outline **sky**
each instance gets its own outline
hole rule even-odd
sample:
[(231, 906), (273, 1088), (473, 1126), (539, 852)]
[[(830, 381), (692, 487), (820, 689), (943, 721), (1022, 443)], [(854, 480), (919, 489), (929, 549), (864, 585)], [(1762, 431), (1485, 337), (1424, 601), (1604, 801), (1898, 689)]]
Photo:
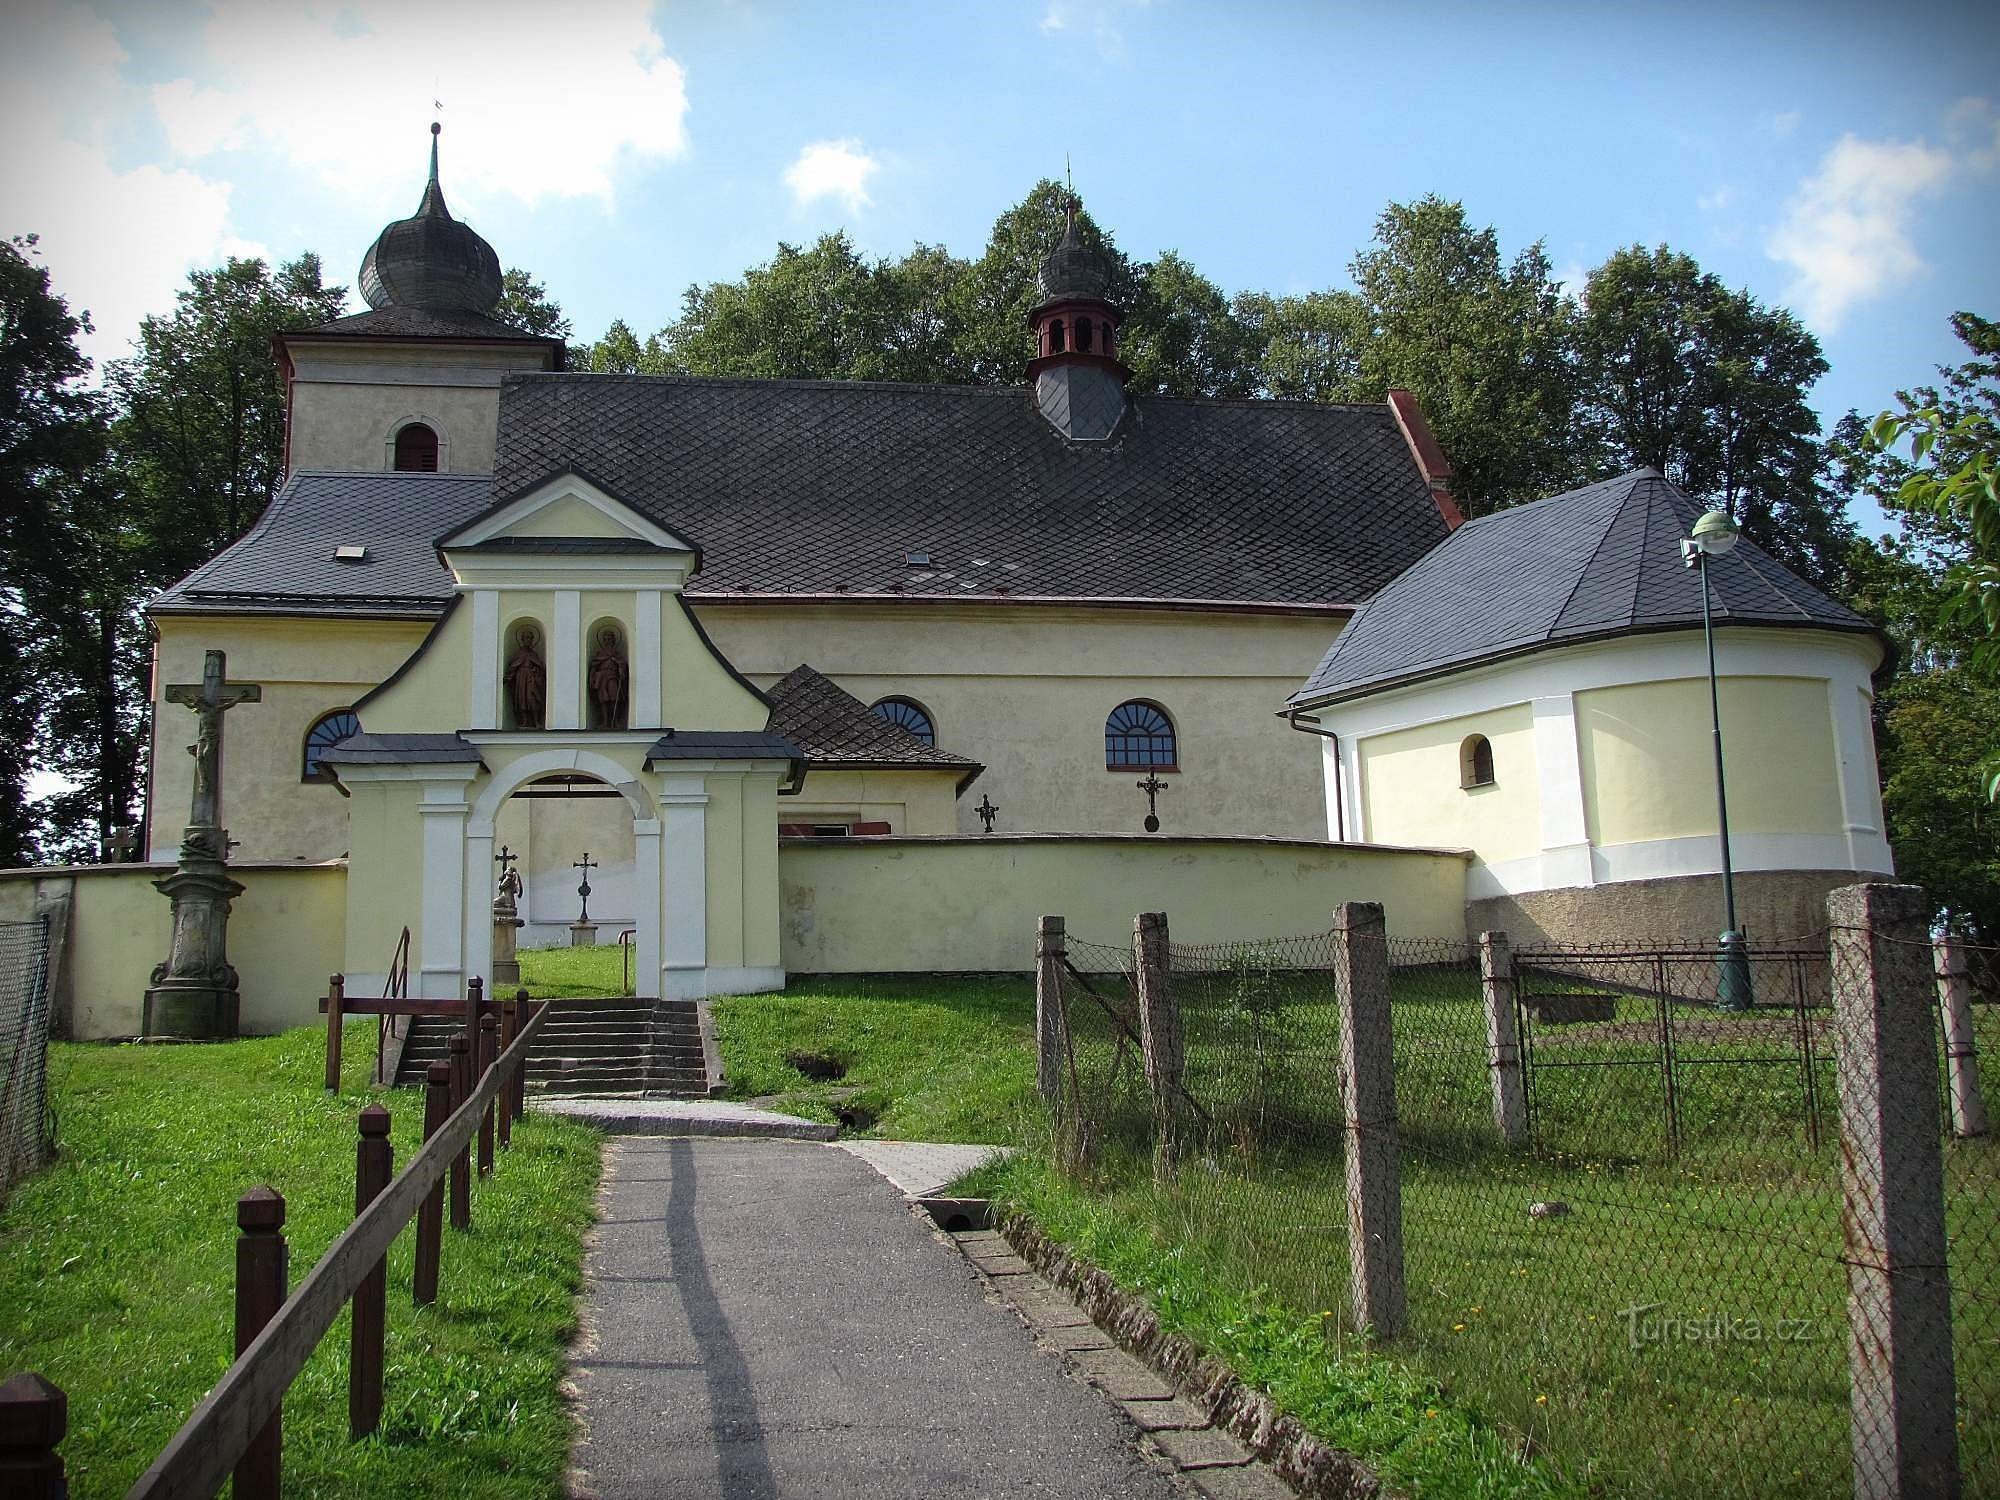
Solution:
[(168, 310), (188, 271), (232, 255), (322, 253), (328, 278), (347, 284), (382, 224), (416, 209), (435, 117), (443, 122), (442, 177), (451, 209), (546, 286), (587, 339), (621, 316), (642, 336), (671, 321), (689, 284), (736, 277), (777, 247), (843, 228), (870, 255), (898, 255), (918, 240), (976, 256), (998, 215), (1067, 163), (1092, 214), (1135, 259), (1175, 249), (1228, 292), (1340, 288), (1384, 205), (1434, 192), (1457, 200), (1512, 253), (1539, 239), (1570, 286), (1620, 246), (1666, 243), (1767, 302), (1791, 307), (1819, 337), (1833, 369), (1812, 394), (1828, 425), (1850, 406), (1871, 414), (1961, 352), (1946, 323), (1954, 309), (2000, 316), (2000, 6), (1818, 3), (1200, 3), (1195, 0), (775, 1), (262, 0), (0, 0), (0, 235), (38, 234), (56, 289), (96, 323), (85, 350), (101, 362), (126, 353), (142, 315)]

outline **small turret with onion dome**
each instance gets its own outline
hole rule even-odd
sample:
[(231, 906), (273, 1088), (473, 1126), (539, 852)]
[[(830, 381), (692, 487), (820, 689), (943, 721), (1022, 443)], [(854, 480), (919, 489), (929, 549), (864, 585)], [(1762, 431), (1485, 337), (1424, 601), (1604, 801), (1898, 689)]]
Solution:
[(1125, 384), (1131, 373), (1116, 357), (1117, 333), (1124, 313), (1110, 298), (1112, 268), (1108, 255), (1079, 226), (1080, 203), (1073, 195), (1065, 203), (1066, 222), (1063, 234), (1038, 270), (1040, 300), (1030, 313), (1038, 350), (1028, 369), (1039, 411), (1063, 436), (1080, 441), (1103, 441), (1112, 435), (1125, 411)]
[(393, 306), (490, 315), (501, 300), (502, 270), (494, 249), (469, 226), (450, 216), (439, 181), (438, 138), (441, 127), (433, 122), (429, 180), (415, 216), (388, 224), (365, 254), (358, 277), (358, 288), (372, 310)]

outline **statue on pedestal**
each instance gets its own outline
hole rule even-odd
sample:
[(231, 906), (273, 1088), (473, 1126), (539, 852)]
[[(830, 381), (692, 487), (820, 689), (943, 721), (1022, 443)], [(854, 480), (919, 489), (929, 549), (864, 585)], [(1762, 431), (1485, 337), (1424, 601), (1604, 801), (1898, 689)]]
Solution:
[(498, 997), (503, 987), (519, 987), (521, 978), (517, 947), (518, 930), (525, 922), (518, 914), (518, 900), (523, 890), (522, 878), (512, 867), (519, 858), (504, 844), (494, 860), (502, 866), (492, 907), (494, 933), (492, 979), (492, 991)]
[(152, 985), (143, 996), (143, 1035), (217, 1039), (236, 1035), (238, 1027), (238, 975), (226, 958), (226, 926), (232, 900), (245, 890), (224, 871), (230, 842), (220, 820), (222, 716), (235, 705), (261, 701), (261, 685), (227, 682), (225, 653), (206, 651), (201, 683), (168, 685), (165, 700), (188, 707), (197, 716), (197, 742), (187, 748), (196, 761), (190, 820), (184, 830), (176, 872), (153, 883), (172, 903), (172, 932), (169, 955), (152, 973)]
[(519, 633), (517, 646), (505, 667), (505, 682), (515, 727), (525, 729), (542, 728), (544, 721), (546, 694), (546, 669), (541, 653), (539, 632), (532, 627), (523, 627)]
[(626, 725), (628, 708), (629, 670), (615, 631), (606, 628), (600, 632), (598, 644), (589, 664), (588, 685), (596, 729), (623, 729)]

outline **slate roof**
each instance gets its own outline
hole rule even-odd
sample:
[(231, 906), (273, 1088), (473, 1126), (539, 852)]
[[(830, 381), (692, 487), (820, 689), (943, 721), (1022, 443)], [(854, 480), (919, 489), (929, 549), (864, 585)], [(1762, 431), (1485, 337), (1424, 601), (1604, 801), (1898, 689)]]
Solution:
[(780, 795), (795, 794), (803, 782), (806, 764), (800, 748), (784, 736), (767, 731), (689, 731), (669, 728), (650, 746), (645, 757), (647, 766), (677, 760), (784, 759), (790, 762), (790, 775)]
[(339, 764), (484, 763), (477, 749), (454, 733), (369, 734), (364, 732), (349, 735), (319, 753), (318, 761)]
[(903, 769), (956, 771), (961, 773), (956, 790), (961, 794), (985, 768), (981, 762), (934, 746), (874, 713), (864, 702), (806, 664), (799, 665), (766, 692), (773, 706), (769, 728), (799, 746), (811, 766), (844, 769)]
[[(705, 565), (687, 586), (690, 599), (801, 594), (893, 598), (1013, 598), (1270, 604), (1342, 610), (1366, 599), (1448, 533), (1387, 406), (1137, 398), (1112, 442), (1070, 443), (1039, 416), (1023, 388), (583, 375), (516, 375), (503, 380), (493, 500), (504, 504), (571, 470), (702, 548)], [(908, 553), (928, 552), (932, 566), (909, 567)]]
[(561, 342), (530, 334), (478, 311), (391, 304), (383, 307), (348, 315), (284, 336), (356, 336), (468, 340), (503, 340), (550, 345), (561, 349)]
[[(1469, 521), (1373, 598), (1342, 632), (1292, 704), (1313, 708), (1487, 661), (1597, 638), (1701, 625), (1700, 578), (1684, 565), (1678, 546), (1704, 508), (1649, 467), (1607, 481)], [(1873, 632), (1868, 622), (1805, 582), (1746, 539), (1708, 565), (1717, 624)]]
[[(247, 535), (162, 594), (151, 607), (156, 614), (232, 610), (297, 613), (438, 615), (452, 595), (452, 578), (435, 551), (433, 540), (482, 509), (490, 493), (488, 475), (411, 473), (352, 474), (305, 471), (293, 475)], [(358, 563), (336, 562), (333, 551), (340, 545), (366, 545), (368, 560)]]

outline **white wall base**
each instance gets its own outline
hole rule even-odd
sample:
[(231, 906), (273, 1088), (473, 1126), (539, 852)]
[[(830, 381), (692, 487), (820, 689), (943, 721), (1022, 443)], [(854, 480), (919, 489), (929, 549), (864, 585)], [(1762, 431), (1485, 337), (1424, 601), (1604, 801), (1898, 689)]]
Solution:
[(704, 999), (712, 996), (769, 992), (782, 990), (786, 982), (786, 971), (780, 966), (668, 968), (662, 972), (663, 999)]

